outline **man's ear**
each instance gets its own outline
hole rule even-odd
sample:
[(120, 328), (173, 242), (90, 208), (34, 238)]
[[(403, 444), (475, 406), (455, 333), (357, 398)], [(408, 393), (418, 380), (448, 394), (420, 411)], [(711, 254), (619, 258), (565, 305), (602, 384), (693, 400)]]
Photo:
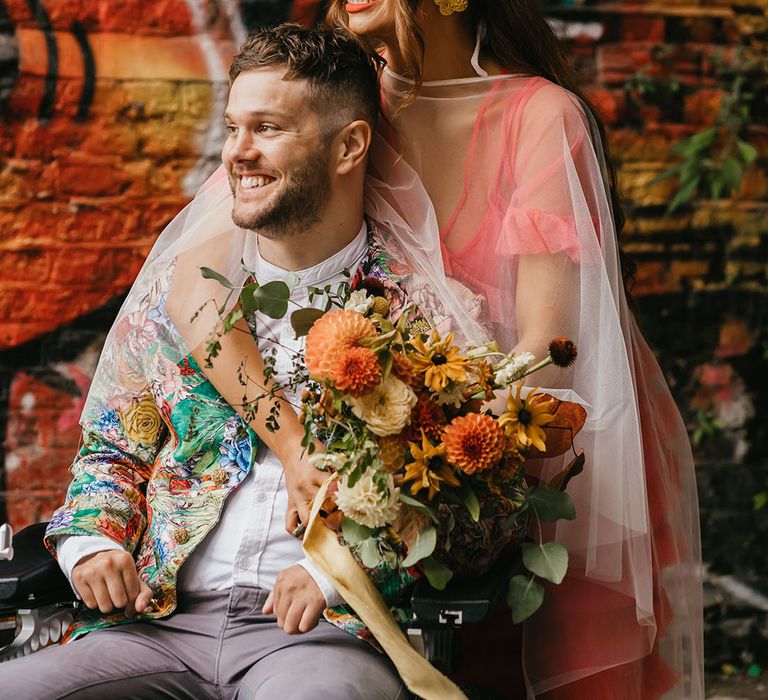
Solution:
[(336, 151), (337, 155), (336, 170), (337, 174), (344, 175), (349, 173), (359, 166), (364, 164), (371, 143), (372, 133), (370, 124), (364, 120), (357, 120), (347, 124), (336, 136)]

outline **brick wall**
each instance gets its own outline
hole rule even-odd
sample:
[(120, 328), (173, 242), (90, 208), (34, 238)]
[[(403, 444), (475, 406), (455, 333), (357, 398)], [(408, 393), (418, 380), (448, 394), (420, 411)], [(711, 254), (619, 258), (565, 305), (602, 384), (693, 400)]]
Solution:
[(17, 527), (49, 516), (68, 480), (66, 471), (79, 442), (78, 416), (106, 329), (156, 237), (216, 166), (222, 138), (221, 114), (226, 97), (226, 73), (237, 45), (250, 27), (290, 19), (313, 23), (321, 9), (319, 0), (0, 0), (0, 335), (0, 428), (4, 437), (0, 465), (0, 522), (7, 518)]
[[(238, 39), (249, 26), (290, 17), (312, 22), (318, 13), (318, 1), (198, 0), (0, 0), (0, 245), (2, 280), (0, 287), (0, 408), (5, 448), (2, 503), (15, 527), (47, 516), (60, 497), (78, 438), (77, 418), (105, 331), (153, 239), (217, 163), (224, 73)], [(756, 392), (765, 366), (768, 229), (768, 181), (764, 168), (768, 153), (768, 99), (754, 99), (754, 123), (743, 136), (759, 150), (760, 160), (747, 171), (733, 201), (698, 201), (664, 216), (676, 182), (654, 180), (672, 161), (670, 146), (715, 120), (729, 91), (717, 74), (717, 61), (764, 55), (768, 24), (768, 0), (668, 0), (664, 2), (557, 3), (549, 8), (608, 126), (628, 215), (625, 248), (639, 263), (635, 293), (642, 323), (660, 358), (693, 435), (697, 436), (707, 555), (722, 571), (736, 566), (764, 576), (768, 569), (765, 555), (753, 557), (749, 538), (733, 539), (733, 532), (765, 533), (767, 517), (752, 513), (750, 496), (765, 485), (766, 430), (762, 426), (766, 400)], [(652, 99), (641, 94), (649, 81), (654, 84)], [(743, 558), (728, 556), (741, 546)], [(725, 523), (738, 517), (738, 530)]]

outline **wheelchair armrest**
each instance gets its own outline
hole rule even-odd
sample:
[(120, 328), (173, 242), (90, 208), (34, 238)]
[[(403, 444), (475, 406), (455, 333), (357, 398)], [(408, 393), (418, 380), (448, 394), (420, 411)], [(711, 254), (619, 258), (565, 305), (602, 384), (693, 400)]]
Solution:
[(68, 581), (55, 559), (45, 547), (43, 539), (47, 523), (38, 523), (27, 527), (13, 536), (14, 559), (7, 561), (0, 561), (0, 608), (34, 608), (55, 603), (74, 601), (76, 597)]
[(479, 622), (492, 613), (506, 594), (510, 578), (524, 569), (519, 549), (512, 554), (502, 558), (489, 570), (479, 577), (450, 582), (443, 591), (432, 587), (425, 577), (416, 582), (411, 598), (411, 605), (415, 618), (411, 624), (412, 627), (427, 629), (431, 627), (459, 627), (465, 624)]

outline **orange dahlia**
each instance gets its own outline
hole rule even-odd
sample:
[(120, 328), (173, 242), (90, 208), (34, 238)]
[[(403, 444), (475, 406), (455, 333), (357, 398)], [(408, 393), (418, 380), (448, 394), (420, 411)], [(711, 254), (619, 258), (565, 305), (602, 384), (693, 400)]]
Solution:
[(416, 404), (413, 409), (411, 416), (411, 426), (417, 436), (422, 431), (432, 440), (439, 442), (443, 430), (447, 423), (447, 421), (444, 410), (435, 400), (425, 393), (420, 393)]
[(504, 445), (504, 431), (493, 418), (487, 415), (478, 413), (471, 413), (467, 415), (455, 418), (443, 433), (443, 443), (446, 448), (446, 459), (466, 474), (472, 474), (477, 471), (485, 471), (498, 462), (502, 456)]
[(365, 347), (354, 346), (342, 348), (331, 367), (330, 378), (338, 390), (357, 398), (367, 393), (377, 386), (381, 379), (381, 365), (375, 352)]
[(406, 355), (398, 352), (392, 352), (392, 373), (403, 382), (413, 387), (415, 381), (418, 376), (418, 372), (414, 363), (410, 361)]
[(322, 377), (328, 377), (333, 370), (334, 365), (342, 351), (355, 345), (361, 339), (375, 335), (377, 330), (369, 319), (354, 311), (337, 310), (325, 314), (314, 323), (307, 335), (305, 350), (305, 362), (310, 373)]

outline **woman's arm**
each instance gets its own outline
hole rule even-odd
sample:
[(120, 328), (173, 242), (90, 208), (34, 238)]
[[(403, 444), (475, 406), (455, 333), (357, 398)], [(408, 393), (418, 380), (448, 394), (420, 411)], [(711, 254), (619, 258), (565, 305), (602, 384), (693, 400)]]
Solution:
[[(230, 332), (220, 337), (221, 347), (211, 367), (206, 367), (207, 350), (205, 341), (196, 347), (191, 353), (208, 379), (225, 400), (248, 422), (249, 426), (278, 458), (283, 465), (290, 504), (286, 522), (287, 529), (293, 532), (299, 524), (308, 522), (309, 510), (308, 506), (326, 476), (310, 463), (302, 445), (304, 428), (294, 408), (279, 391), (270, 397), (269, 392), (274, 389), (274, 382), (265, 376), (264, 360), (245, 320), (240, 319)], [(266, 425), (274, 400), (279, 403), (279, 427), (273, 431)], [(240, 375), (251, 379), (241, 383)]]

